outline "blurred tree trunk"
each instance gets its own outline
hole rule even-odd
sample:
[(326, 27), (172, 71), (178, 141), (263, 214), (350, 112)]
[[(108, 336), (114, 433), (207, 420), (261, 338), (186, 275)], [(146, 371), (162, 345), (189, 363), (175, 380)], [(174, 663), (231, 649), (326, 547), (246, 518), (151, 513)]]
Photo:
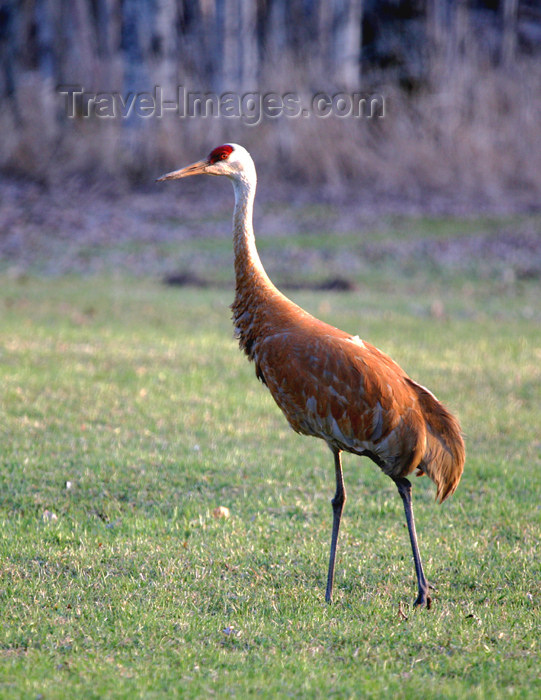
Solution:
[(264, 33), (265, 39), (265, 59), (267, 62), (274, 63), (284, 56), (289, 47), (287, 27), (288, 27), (288, 9), (285, 2), (275, 1), (267, 5), (266, 24)]
[(35, 0), (35, 20), (36, 44), (35, 48), (37, 67), (43, 79), (47, 80), (54, 81), (56, 75), (56, 71), (54, 47), (55, 36), (54, 15), (54, 3), (50, 0)]
[(448, 62), (450, 49), (450, 40), (452, 24), (452, 7), (449, 0), (428, 0), (426, 14), (428, 45), (430, 58), (429, 63), (435, 66), (439, 66)]
[(161, 87), (165, 95), (175, 94), (177, 78), (176, 72), (178, 45), (177, 38), (178, 8), (176, 3), (169, 0), (156, 0), (156, 14), (154, 31), (152, 39), (152, 54), (156, 64), (155, 75), (157, 85)]
[(442, 70), (451, 70), (468, 52), (467, 42), (471, 38), (469, 32), (469, 0), (428, 0), (426, 14), (428, 53), (429, 58), (427, 68), (430, 75), (440, 76)]
[(362, 28), (363, 0), (322, 0), (319, 2), (318, 43), (319, 62), (323, 71), (330, 71), (335, 83), (344, 89), (353, 90), (359, 87)]
[[(123, 87), (126, 92), (135, 92), (144, 90), (149, 84), (149, 66), (148, 57), (151, 40), (151, 29), (153, 22), (153, 7), (144, 0), (124, 0), (121, 4), (122, 12), (122, 29), (121, 44), (123, 55)], [(86, 0), (77, 0), (83, 4)]]
[(230, 90), (239, 90), (243, 91), (256, 89), (256, 82), (258, 55), (256, 29), (257, 11), (256, 3), (252, 0), (216, 0), (216, 30), (214, 35), (217, 39), (218, 51), (215, 62), (219, 78), (217, 82), (219, 91)]
[(359, 87), (360, 73), (360, 60), (363, 0), (333, 0), (333, 19), (331, 27), (333, 50), (334, 77), (338, 84), (345, 89), (353, 90)]
[(239, 12), (240, 16), (238, 41), (239, 41), (240, 81), (240, 87), (244, 90), (257, 90), (257, 80), (259, 56), (258, 51), (256, 30), (257, 24), (257, 6), (255, 0), (239, 0)]
[(15, 2), (4, 2), (0, 7), (0, 68), (1, 72), (0, 83), (0, 95), (10, 97), (14, 96), (16, 80), (15, 71), (15, 63), (13, 60), (17, 50), (17, 18), (20, 23), (20, 12), (18, 18), (16, 13)]
[(511, 64), (515, 57), (517, 38), (517, 28), (519, 0), (502, 0), (502, 22), (501, 55), (501, 62), (506, 66)]

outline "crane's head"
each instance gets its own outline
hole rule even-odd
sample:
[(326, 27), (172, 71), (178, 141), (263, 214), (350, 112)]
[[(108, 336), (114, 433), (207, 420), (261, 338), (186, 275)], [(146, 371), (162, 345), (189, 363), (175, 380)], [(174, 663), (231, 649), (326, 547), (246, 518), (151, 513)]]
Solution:
[(214, 149), (205, 160), (198, 161), (179, 170), (168, 173), (157, 179), (158, 182), (178, 179), (194, 175), (202, 174), (215, 175), (224, 175), (233, 180), (238, 180), (246, 178), (255, 179), (255, 168), (252, 158), (246, 149), (239, 145), (231, 143), (232, 144), (225, 144)]

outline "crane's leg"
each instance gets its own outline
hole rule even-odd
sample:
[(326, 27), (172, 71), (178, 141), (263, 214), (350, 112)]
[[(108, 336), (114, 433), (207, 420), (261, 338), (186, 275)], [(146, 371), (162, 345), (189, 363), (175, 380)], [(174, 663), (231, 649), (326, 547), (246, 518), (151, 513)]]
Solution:
[(412, 487), (410, 481), (405, 478), (394, 479), (398, 489), (399, 493), (403, 500), (407, 523), (414, 561), (418, 584), (418, 596), (413, 606), (425, 606), (428, 610), (431, 605), (431, 599), (428, 593), (429, 585), (424, 573), (423, 569), (418, 545), (415, 525), (412, 504)]
[(346, 493), (343, 480), (340, 451), (333, 451), (335, 464), (336, 486), (336, 491), (334, 497), (331, 502), (333, 509), (333, 522), (330, 555), (326, 590), (325, 599), (328, 604), (332, 601), (332, 594), (334, 578), (334, 572), (337, 542), (342, 512), (344, 504), (346, 500)]

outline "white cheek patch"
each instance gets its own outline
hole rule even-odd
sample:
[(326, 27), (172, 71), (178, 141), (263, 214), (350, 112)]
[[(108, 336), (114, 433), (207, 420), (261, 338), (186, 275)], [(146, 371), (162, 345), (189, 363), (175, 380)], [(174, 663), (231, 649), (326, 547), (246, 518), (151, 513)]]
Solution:
[(234, 149), (227, 159), (228, 163), (246, 162), (247, 158), (251, 158), (248, 153), (241, 145), (230, 143), (225, 145), (229, 145)]

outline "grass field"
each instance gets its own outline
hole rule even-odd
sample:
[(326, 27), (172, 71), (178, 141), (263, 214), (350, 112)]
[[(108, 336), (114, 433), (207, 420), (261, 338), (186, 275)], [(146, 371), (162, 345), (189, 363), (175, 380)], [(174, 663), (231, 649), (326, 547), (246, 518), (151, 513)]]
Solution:
[[(428, 577), (438, 586), (432, 610), (412, 611), (416, 582), (402, 506), (394, 484), (369, 461), (345, 456), (344, 465), (348, 496), (339, 545), (334, 604), (326, 606), (324, 596), (334, 485), (332, 457), (322, 442), (294, 435), (233, 341), (228, 308), (231, 290), (172, 288), (124, 274), (85, 278), (3, 274), (0, 280), (1, 471), (0, 502), (0, 698), (265, 697), (534, 698), (540, 695), (538, 650), (540, 593), (541, 297), (538, 281), (509, 279), (496, 272), (477, 279), (463, 269), (437, 274), (429, 266), (413, 271), (390, 260), (374, 271), (359, 270), (360, 290), (344, 294), (296, 292), (293, 298), (312, 312), (380, 346), (459, 414), (466, 437), (468, 463), (457, 493), (441, 507), (434, 503), (434, 487), (426, 478), (414, 481), (414, 501), (421, 548)], [(226, 279), (231, 254), (224, 251), (218, 278)], [(212, 515), (219, 505), (230, 509), (229, 519)]]

